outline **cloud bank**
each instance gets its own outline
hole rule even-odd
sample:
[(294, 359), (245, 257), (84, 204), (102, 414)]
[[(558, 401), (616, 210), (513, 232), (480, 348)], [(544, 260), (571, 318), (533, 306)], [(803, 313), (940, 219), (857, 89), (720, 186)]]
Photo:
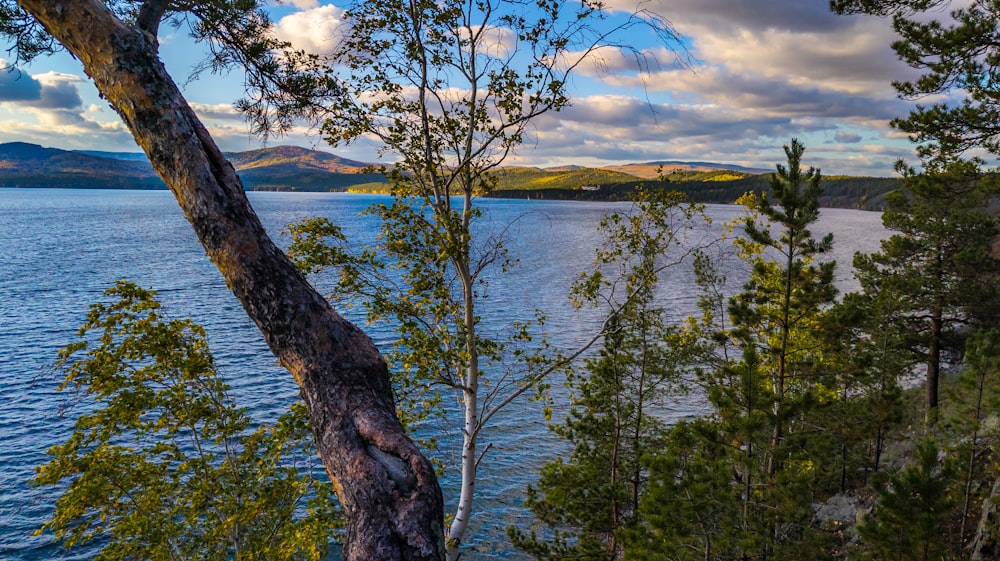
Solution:
[[(679, 44), (665, 45), (637, 26), (618, 39), (634, 48), (603, 48), (590, 55), (569, 84), (572, 105), (559, 112), (545, 115), (533, 125), (527, 143), (509, 163), (541, 166), (570, 164), (597, 165), (670, 159), (694, 159), (769, 168), (782, 159), (781, 145), (798, 136), (807, 146), (806, 158), (829, 173), (891, 175), (895, 159), (913, 155), (906, 137), (888, 127), (890, 118), (907, 114), (911, 105), (896, 98), (890, 81), (912, 79), (915, 72), (899, 62), (889, 46), (895, 38), (888, 21), (877, 18), (836, 16), (828, 11), (826, 2), (699, 0), (607, 0), (610, 25), (639, 8), (664, 16), (680, 36)], [(50, 145), (133, 146), (120, 124), (78, 75), (55, 72), (0, 72), (0, 132), (23, 139), (42, 139), (48, 130)], [(308, 52), (327, 55), (344, 30), (344, 8), (319, 0), (291, 0), (276, 23), (275, 35)], [(255, 144), (232, 105), (191, 101), (228, 150)], [(322, 140), (302, 129), (274, 142), (291, 142), (321, 148)], [(514, 44), (512, 36), (496, 28), (494, 42), (499, 52)], [(366, 154), (354, 151), (348, 157), (373, 161), (375, 149)], [(231, 99), (242, 97), (238, 81), (234, 81)]]

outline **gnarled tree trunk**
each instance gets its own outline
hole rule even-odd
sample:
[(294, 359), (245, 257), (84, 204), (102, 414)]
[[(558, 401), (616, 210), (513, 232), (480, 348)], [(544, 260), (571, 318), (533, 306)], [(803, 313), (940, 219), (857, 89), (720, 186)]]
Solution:
[(20, 5), (81, 62), (103, 96), (120, 115), (178, 201), (206, 251), (282, 363), (297, 380), (309, 410), (319, 454), (337, 489), (347, 520), (346, 560), (405, 559), (440, 559), (443, 546), (442, 496), (432, 467), (409, 439), (396, 417), (386, 363), (366, 335), (331, 309), (269, 238), (249, 204), (239, 178), (185, 100), (157, 57), (154, 33), (123, 23), (98, 0), (17, 0)]

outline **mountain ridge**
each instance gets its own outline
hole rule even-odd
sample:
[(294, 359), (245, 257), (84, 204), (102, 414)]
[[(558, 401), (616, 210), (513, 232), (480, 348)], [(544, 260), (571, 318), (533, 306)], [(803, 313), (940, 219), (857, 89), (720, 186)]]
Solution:
[[(69, 180), (75, 174), (81, 177), (93, 176), (111, 171), (125, 173), (126, 177), (148, 181), (155, 180), (156, 175), (142, 153), (89, 150), (65, 150), (21, 142), (0, 143), (0, 171), (9, 177), (5, 181), (0, 178), (0, 184), (11, 184), (11, 172), (57, 176), (56, 179)], [(347, 159), (328, 152), (290, 145), (278, 146), (225, 154), (249, 186), (263, 186), (269, 188), (295, 188), (294, 184), (281, 183), (304, 178), (310, 188), (323, 183), (321, 178), (307, 176), (322, 173), (357, 175), (374, 168), (376, 164)], [(679, 171), (698, 172), (725, 170), (757, 174), (772, 171), (731, 164), (663, 160), (649, 162), (614, 165), (591, 168), (572, 164), (545, 168), (512, 166), (504, 170), (529, 170), (541, 173), (562, 173), (595, 170), (602, 174), (625, 174), (638, 179), (657, 179), (661, 168), (666, 173)], [(336, 186), (373, 181), (382, 182), (380, 178), (367, 176), (364, 181), (332, 181)], [(39, 179), (30, 183), (42, 183)]]
[[(774, 171), (705, 162), (687, 162), (665, 160), (595, 168), (572, 165), (549, 168), (514, 166), (501, 168), (495, 176), (497, 184), (489, 196), (511, 198), (610, 200), (626, 200), (641, 186), (682, 191), (698, 202), (728, 204), (747, 191), (763, 192), (769, 189), (769, 174)], [(19, 142), (0, 144), (0, 187), (49, 187), (127, 189), (166, 189), (165, 185), (141, 154), (124, 152), (70, 151)], [(226, 153), (248, 190), (339, 192), (347, 191), (384, 193), (388, 191), (387, 181), (382, 174), (369, 171), (375, 165), (344, 158), (331, 153), (294, 146), (279, 146), (247, 151)], [(889, 178), (861, 178), (845, 177), (825, 179), (824, 206), (878, 209), (883, 204), (885, 193), (898, 187), (898, 180)]]
[[(63, 187), (129, 189), (166, 189), (165, 185), (142, 153), (96, 151), (86, 150), (76, 151), (53, 148), (22, 142), (0, 143), (0, 187)], [(380, 174), (366, 172), (370, 164), (342, 158), (333, 154), (294, 146), (281, 146), (241, 152), (224, 153), (236, 169), (248, 190), (284, 190), (343, 191), (356, 184), (386, 181)]]
[(757, 175), (772, 173), (774, 169), (755, 168), (732, 164), (725, 164), (697, 161), (662, 160), (640, 163), (634, 163), (606, 166), (600, 168), (634, 175), (643, 179), (656, 179), (662, 175), (680, 172), (698, 172), (733, 171), (746, 174)]

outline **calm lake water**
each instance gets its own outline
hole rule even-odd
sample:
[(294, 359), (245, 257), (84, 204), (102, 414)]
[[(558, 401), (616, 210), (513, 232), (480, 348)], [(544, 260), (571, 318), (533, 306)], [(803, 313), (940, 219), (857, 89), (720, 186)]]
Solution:
[[(55, 392), (62, 376), (52, 368), (58, 349), (73, 341), (91, 303), (122, 277), (158, 291), (168, 315), (192, 318), (205, 327), (220, 371), (233, 388), (233, 397), (259, 420), (268, 421), (285, 410), (298, 393), (291, 376), (277, 366), (262, 338), (203, 251), (169, 192), (137, 191), (0, 189), (0, 404), (0, 560), (87, 559), (94, 555), (86, 550), (65, 552), (48, 537), (31, 534), (52, 513), (53, 491), (26, 487), (35, 466), (46, 461), (45, 450), (68, 436), (74, 416), (59, 414), (68, 397)], [(493, 279), (485, 289), (484, 329), (501, 331), (515, 320), (530, 319), (537, 307), (550, 318), (545, 329), (554, 345), (571, 350), (591, 335), (599, 320), (596, 312), (571, 310), (566, 297), (571, 281), (590, 264), (597, 239), (596, 228), (601, 216), (626, 205), (613, 203), (483, 200), (483, 231), (507, 230), (510, 250), (520, 263), (510, 274)], [(475, 531), (470, 541), (469, 558), (519, 558), (507, 545), (504, 528), (527, 518), (520, 500), (527, 485), (536, 479), (537, 468), (567, 448), (549, 433), (538, 405), (519, 402), (495, 420), (485, 439), (493, 444), (482, 465)], [(350, 239), (373, 240), (376, 224), (358, 213), (379, 197), (339, 194), (250, 193), (251, 202), (281, 246), (290, 241), (279, 234), (285, 225), (309, 215), (325, 216), (343, 227)], [(824, 210), (813, 234), (834, 233), (839, 286), (844, 290), (855, 288), (849, 269), (854, 251), (872, 252), (886, 235), (877, 213), (846, 210)], [(687, 266), (672, 270), (660, 285), (659, 298), (679, 320), (694, 311), (696, 294)], [(722, 232), (722, 223), (738, 215), (738, 206), (712, 205), (706, 209), (715, 222), (692, 233), (692, 239), (714, 239)], [(442, 458), (451, 462), (461, 435), (445, 426), (429, 426), (421, 429), (443, 435)], [(699, 413), (701, 405), (696, 397), (684, 403), (663, 404), (664, 414), (676, 418)], [(453, 509), (457, 494), (456, 479), (448, 474), (442, 481), (448, 510)], [(391, 332), (369, 331), (378, 344), (390, 342)], [(731, 282), (738, 283), (739, 270), (731, 271)], [(564, 404), (564, 391), (555, 394)]]

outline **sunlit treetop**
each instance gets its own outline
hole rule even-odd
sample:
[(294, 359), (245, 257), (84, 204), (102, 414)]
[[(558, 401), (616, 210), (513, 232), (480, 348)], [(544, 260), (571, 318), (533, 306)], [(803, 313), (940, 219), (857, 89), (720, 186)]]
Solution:
[(974, 0), (947, 11), (951, 3), (944, 0), (831, 0), (831, 7), (841, 14), (869, 14), (892, 17), (893, 27), (899, 38), (892, 46), (900, 60), (923, 73), (918, 79), (893, 83), (901, 98), (919, 101), (908, 117), (895, 119), (892, 124), (922, 144), (918, 150), (926, 162), (948, 162), (971, 151), (983, 150), (994, 155), (1000, 155), (1000, 91), (996, 79), (1000, 69), (1000, 15), (994, 1)]

